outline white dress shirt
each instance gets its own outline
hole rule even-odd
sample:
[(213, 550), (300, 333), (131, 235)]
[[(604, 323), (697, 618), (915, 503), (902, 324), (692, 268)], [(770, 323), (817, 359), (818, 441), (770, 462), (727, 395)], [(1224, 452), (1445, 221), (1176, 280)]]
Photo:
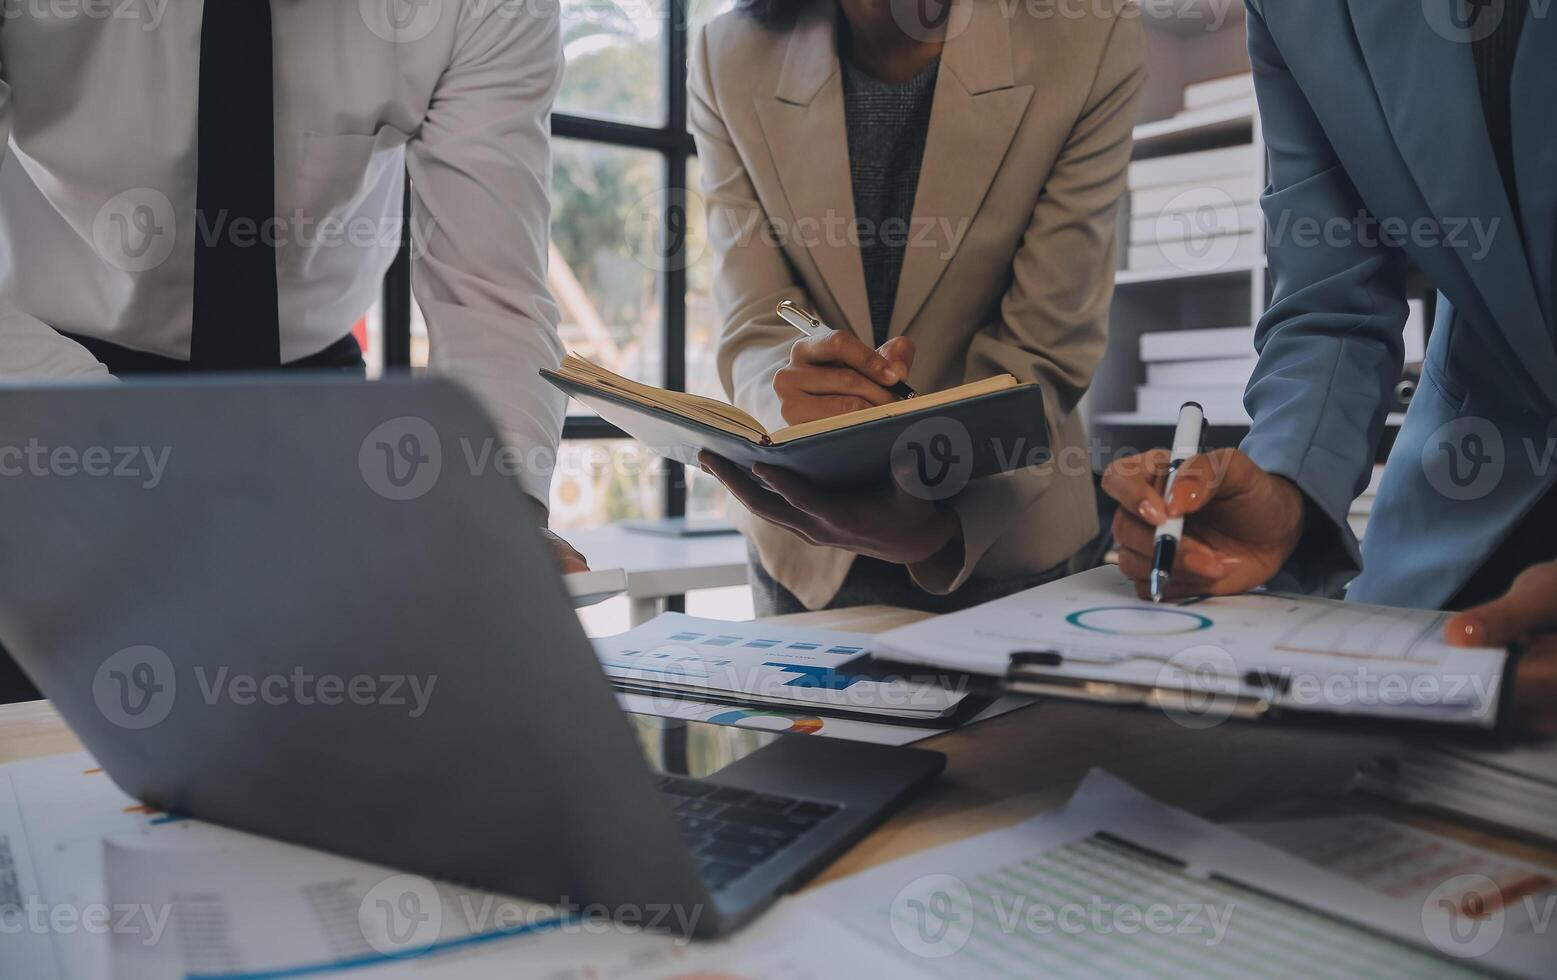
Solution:
[[(549, 115), (562, 71), (558, 6), (507, 0), (273, 0), (277, 268), (282, 361), (303, 359), (342, 339), (373, 303), (401, 239), (404, 168), (412, 173), (413, 286), (430, 331), (433, 370), (462, 379), (481, 397), (507, 441), (531, 460), (549, 459), (560, 435), (565, 400), (536, 374), (559, 363), (558, 312), (546, 286), (549, 209)], [(106, 369), (61, 331), (185, 361), (189, 354), (196, 235), (255, 235), (259, 229), (196, 220), (197, 118), (201, 0), (8, 0), (0, 22), (0, 335), (0, 376), (35, 379), (105, 374)], [(549, 464), (527, 466), (524, 488), (544, 502), (548, 495)]]

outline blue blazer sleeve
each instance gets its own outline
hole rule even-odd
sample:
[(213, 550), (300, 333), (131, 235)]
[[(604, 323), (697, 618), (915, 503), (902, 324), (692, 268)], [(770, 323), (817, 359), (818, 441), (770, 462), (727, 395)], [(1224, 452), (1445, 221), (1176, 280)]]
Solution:
[(1268, 260), (1273, 282), (1273, 301), (1257, 325), (1255, 345), (1260, 357), (1244, 399), (1254, 423), (1241, 448), (1264, 470), (1292, 479), (1310, 501), (1307, 537), (1272, 587), (1325, 594), (1338, 592), (1362, 568), (1358, 543), (1345, 518), (1352, 502), (1366, 486), (1385, 424), (1390, 394), (1402, 367), (1407, 262), (1399, 248), (1355, 234), (1357, 217), (1368, 213), (1301, 88), (1288, 69), (1256, 1), (1249, 0), (1249, 46), (1270, 166), (1270, 181), (1260, 201), (1267, 221)]

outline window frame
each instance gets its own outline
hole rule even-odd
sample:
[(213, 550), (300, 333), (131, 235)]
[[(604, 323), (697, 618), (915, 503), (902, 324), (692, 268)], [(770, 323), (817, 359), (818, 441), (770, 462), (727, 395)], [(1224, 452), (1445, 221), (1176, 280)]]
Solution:
[[(673, 209), (686, 207), (688, 166), (696, 150), (687, 126), (687, 75), (690, 26), (690, 0), (666, 0), (662, 86), (666, 115), (660, 127), (571, 113), (554, 113), (551, 120), (552, 137), (655, 152), (662, 160), (663, 222), (671, 222)], [(658, 272), (661, 301), (661, 388), (684, 392), (686, 383), (686, 242), (675, 242), (676, 251), (664, 257), (663, 270)], [(400, 251), (385, 278), (383, 293), (384, 372), (410, 371), (412, 306), (409, 239), (402, 239)], [(686, 514), (687, 484), (683, 465), (666, 460), (662, 477), (663, 513), (669, 518)], [(628, 439), (623, 431), (597, 417), (569, 416), (564, 425), (563, 440)], [(408, 176), (404, 213), (411, 212)], [(686, 227), (684, 214), (678, 226)]]

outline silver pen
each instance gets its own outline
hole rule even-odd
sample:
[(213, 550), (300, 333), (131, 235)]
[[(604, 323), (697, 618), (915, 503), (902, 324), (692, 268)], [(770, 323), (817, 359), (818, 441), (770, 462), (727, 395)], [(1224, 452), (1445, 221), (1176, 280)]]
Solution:
[[(784, 300), (778, 304), (776, 311), (777, 315), (796, 330), (809, 337), (830, 329), (826, 324), (814, 315), (804, 310), (790, 300)], [(900, 399), (908, 399), (917, 397), (917, 393), (904, 382), (900, 381), (886, 389)]]

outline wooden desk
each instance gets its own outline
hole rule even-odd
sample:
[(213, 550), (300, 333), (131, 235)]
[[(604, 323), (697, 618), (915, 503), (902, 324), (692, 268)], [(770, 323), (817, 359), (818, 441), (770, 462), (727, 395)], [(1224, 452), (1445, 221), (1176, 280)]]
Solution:
[[(1011, 824), (1066, 802), (1091, 767), (1102, 767), (1163, 802), (1218, 821), (1233, 819), (1287, 800), (1344, 794), (1357, 763), (1393, 748), (1394, 739), (1231, 721), (1211, 730), (1189, 730), (1156, 711), (1048, 701), (997, 719), (917, 744), (948, 756), (946, 774), (930, 789), (816, 880), (820, 884), (926, 848)], [(49, 705), (38, 702), (0, 707), (0, 763), (80, 750), (81, 746)], [(1557, 869), (1557, 850), (1499, 838), (1380, 802), (1367, 805), (1393, 818)], [(784, 617), (785, 624), (879, 632), (923, 618), (922, 614), (882, 606)]]

